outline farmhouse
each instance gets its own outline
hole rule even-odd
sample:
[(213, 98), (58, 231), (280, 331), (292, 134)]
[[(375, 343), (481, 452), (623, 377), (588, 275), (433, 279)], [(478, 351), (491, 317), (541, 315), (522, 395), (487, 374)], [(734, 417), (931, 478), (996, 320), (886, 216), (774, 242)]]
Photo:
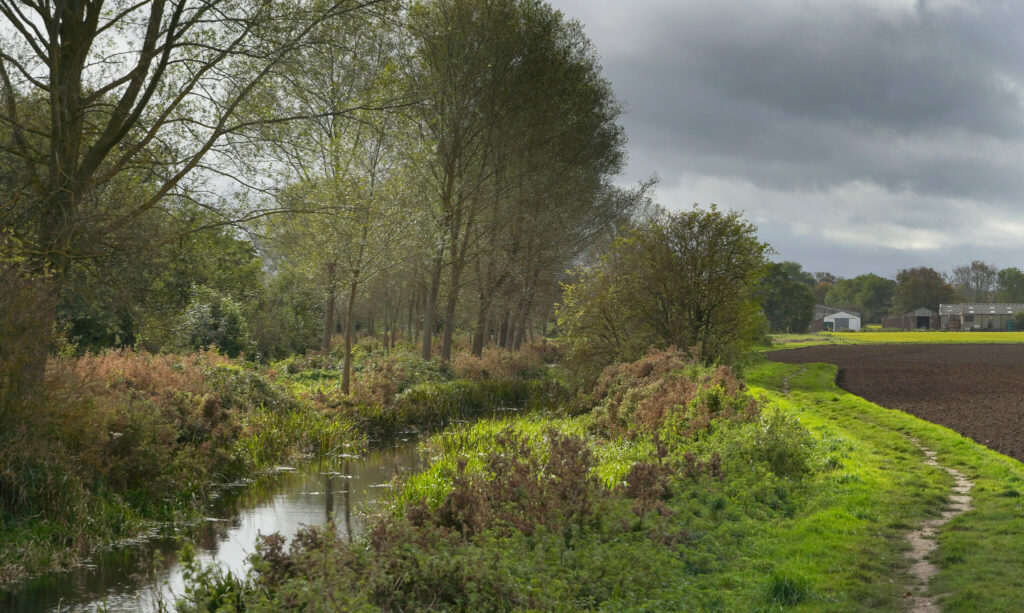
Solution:
[(888, 317), (883, 319), (883, 328), (888, 329), (912, 330), (929, 329), (938, 329), (942, 327), (941, 320), (938, 313), (930, 309), (923, 307), (899, 316)]
[(994, 331), (1015, 330), (1014, 316), (1017, 312), (1024, 311), (1024, 304), (1016, 303), (962, 303), (960, 304), (940, 304), (939, 309), (940, 323), (942, 330), (990, 330)]
[(822, 305), (816, 305), (814, 312), (814, 319), (809, 326), (809, 330), (813, 332), (822, 331), (833, 331), (847, 330), (858, 331), (861, 327), (861, 317), (859, 313), (838, 308)]

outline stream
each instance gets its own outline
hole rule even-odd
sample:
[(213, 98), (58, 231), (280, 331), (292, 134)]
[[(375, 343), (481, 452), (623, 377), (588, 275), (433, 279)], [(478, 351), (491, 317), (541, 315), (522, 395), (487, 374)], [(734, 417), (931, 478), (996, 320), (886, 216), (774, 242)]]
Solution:
[(48, 574), (22, 584), (17, 592), (0, 592), (0, 610), (32, 612), (111, 611), (157, 611), (162, 603), (170, 609), (175, 600), (184, 590), (183, 567), (179, 558), (182, 546), (191, 538), (195, 545), (198, 559), (204, 564), (217, 564), (237, 575), (245, 573), (248, 567), (247, 557), (254, 552), (257, 535), (278, 532), (290, 539), (301, 525), (320, 525), (333, 518), (340, 534), (352, 539), (364, 531), (361, 511), (370, 508), (385, 494), (393, 476), (401, 471), (418, 470), (424, 466), (413, 438), (373, 448), (364, 456), (351, 456), (314, 462), (291, 469), (282, 468), (272, 477), (226, 489), (208, 511), (209, 515), (201, 524), (176, 534), (154, 533), (136, 543), (99, 554), (87, 565), (65, 572)]

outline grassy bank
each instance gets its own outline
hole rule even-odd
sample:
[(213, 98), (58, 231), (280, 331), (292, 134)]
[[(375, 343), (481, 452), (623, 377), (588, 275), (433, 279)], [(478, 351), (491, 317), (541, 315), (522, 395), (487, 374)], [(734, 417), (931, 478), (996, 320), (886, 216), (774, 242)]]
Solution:
[(294, 396), (335, 415), (339, 419), (352, 424), (371, 437), (386, 437), (408, 429), (435, 430), (452, 423), (476, 417), (500, 408), (535, 410), (553, 409), (571, 398), (573, 389), (562, 370), (547, 363), (557, 357), (554, 346), (527, 346), (517, 352), (488, 347), (479, 358), (462, 352), (449, 364), (422, 361), (410, 346), (386, 351), (370, 343), (356, 348), (354, 381), (349, 394), (342, 391), (341, 357), (332, 354), (297, 357), (272, 365), (270, 375)]
[(975, 509), (943, 527), (935, 560), (942, 569), (932, 588), (949, 610), (1013, 610), (1023, 591), (1017, 576), (1024, 520), (1019, 519), (1024, 467), (944, 429), (874, 405), (834, 387), (833, 366), (762, 364), (749, 370), (747, 391), (726, 370), (707, 370), (663, 354), (606, 373), (589, 401), (594, 410), (578, 415), (535, 415), (453, 428), (432, 438), (427, 446), (434, 460), (430, 469), (405, 481), (387, 511), (376, 519), (366, 541), (350, 547), (328, 531), (309, 530), (289, 548), (273, 537), (261, 544), (253, 574), (245, 581), (200, 572), (179, 609), (187, 612), (229, 604), (252, 610), (413, 610), (744, 610), (869, 611), (903, 610), (907, 566), (904, 535), (921, 521), (939, 512), (952, 484), (946, 472), (926, 465), (910, 437), (939, 452), (939, 460), (975, 479)]
[(851, 344), (1009, 344), (1024, 343), (1024, 332), (954, 331), (869, 331), (856, 332), (822, 332), (806, 334), (771, 334), (772, 344), (763, 350), (786, 349), (820, 345)]
[[(783, 379), (789, 377), (791, 411), (805, 423), (820, 423), (821, 427), (848, 432), (863, 444), (884, 450), (886, 445), (904, 448), (898, 453), (920, 460), (920, 453), (904, 445), (910, 436), (937, 452), (939, 463), (958, 469), (974, 482), (972, 510), (956, 518), (942, 529), (938, 536), (938, 548), (932, 558), (941, 571), (930, 585), (944, 611), (1008, 611), (1018, 609), (1024, 593), (1020, 570), (1024, 548), (1024, 465), (973, 442), (948, 429), (934, 425), (903, 413), (879, 407), (834, 387), (835, 366), (814, 364), (803, 367), (797, 365), (767, 364), (750, 374), (750, 383), (771, 390), (778, 390)], [(871, 459), (871, 464), (882, 467), (889, 478), (894, 478), (896, 454), (883, 452)], [(901, 521), (901, 525), (914, 514), (908, 514)], [(916, 487), (911, 481), (906, 487)]]
[(433, 429), (504, 407), (539, 408), (555, 405), (568, 394), (568, 384), (545, 364), (551, 349), (530, 347), (524, 352), (489, 351), (479, 358), (462, 355), (451, 366), (422, 361), (407, 351), (384, 351), (371, 342), (358, 347), (352, 394), (341, 393), (340, 355), (329, 353), (295, 357), (264, 368), (211, 353), (180, 355), (124, 351), (51, 360), (45, 392), (14, 426), (0, 434), (0, 589), (27, 576), (74, 565), (96, 549), (145, 532), (158, 522), (186, 522), (198, 516), (217, 487), (305, 457), (329, 457), (348, 445), (410, 429)]

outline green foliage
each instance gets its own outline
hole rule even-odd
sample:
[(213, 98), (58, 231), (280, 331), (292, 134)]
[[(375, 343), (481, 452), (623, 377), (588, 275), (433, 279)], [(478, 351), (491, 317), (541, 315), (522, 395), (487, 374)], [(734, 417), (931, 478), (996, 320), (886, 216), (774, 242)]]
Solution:
[(761, 281), (761, 305), (772, 332), (805, 333), (813, 317), (815, 298), (813, 290), (813, 277), (801, 270), (799, 264), (792, 262), (770, 264), (766, 275)]
[(896, 280), (897, 284), (893, 292), (891, 311), (893, 315), (901, 315), (923, 307), (937, 312), (939, 304), (952, 302), (954, 295), (954, 290), (940, 273), (928, 267), (921, 267), (901, 270), (897, 273)]
[(999, 302), (1008, 303), (1024, 303), (1024, 272), (1015, 267), (1009, 267), (1000, 270), (997, 274), (998, 294), (998, 298)]
[(566, 285), (558, 317), (570, 365), (594, 378), (601, 368), (617, 361), (630, 361), (639, 358), (648, 347), (666, 348), (672, 346), (691, 351), (704, 363), (735, 361), (760, 338), (760, 309), (755, 298), (759, 280), (765, 272), (767, 245), (757, 240), (755, 227), (735, 212), (723, 212), (714, 207), (660, 215), (616, 242), (594, 267), (577, 270), (575, 279)]
[(733, 462), (762, 463), (777, 476), (786, 478), (799, 479), (809, 475), (813, 468), (814, 442), (807, 429), (800, 424), (799, 419), (776, 408), (762, 413), (758, 421), (746, 427), (744, 434), (735, 438), (727, 449), (726, 459)]
[[(330, 530), (307, 529), (286, 552), (281, 537), (268, 536), (260, 546), (251, 576), (228, 593), (244, 593), (247, 611), (302, 606), (323, 610), (314, 595), (358, 609), (421, 610), (613, 610), (641, 606), (678, 610), (702, 609), (722, 592), (704, 577), (724, 571), (739, 540), (757, 532), (757, 520), (777, 521), (797, 504), (800, 478), (773, 479), (755, 466), (735, 465), (732, 473), (724, 471), (719, 454), (737, 437), (749, 436), (742, 419), (726, 419), (730, 412), (753, 402), (726, 370), (703, 367), (677, 353), (655, 354), (635, 364), (609, 369), (596, 396), (605, 406), (605, 413), (555, 419), (536, 414), (518, 419), (492, 419), (450, 429), (435, 436), (425, 445), (433, 460), (428, 471), (412, 477), (394, 493), (394, 507), (371, 524), (366, 541), (350, 545)], [(667, 444), (658, 433), (687, 412), (713, 417)], [(615, 432), (595, 426), (612, 404), (623, 405)], [(764, 596), (762, 575), (743, 600), (729, 598), (735, 609)], [(216, 580), (199, 580), (210, 585), (195, 593), (219, 592)], [(653, 405), (665, 409), (661, 427), (652, 416), (660, 412)], [(674, 380), (689, 382), (682, 385), (662, 385)], [(795, 421), (781, 427), (798, 428)]]
[(826, 295), (825, 304), (855, 311), (861, 314), (863, 323), (880, 323), (883, 316), (890, 312), (892, 305), (893, 293), (896, 287), (895, 281), (869, 273), (849, 279), (838, 279)]
[(246, 351), (251, 352), (254, 347), (248, 331), (248, 326), (240, 305), (232, 299), (209, 288), (201, 287), (193, 289), (193, 300), (182, 314), (175, 328), (175, 337), (177, 346), (185, 350), (204, 350), (214, 348), (218, 349), (230, 357), (236, 357)]
[[(193, 512), (207, 499), (218, 483), (248, 476), (265, 467), (286, 462), (297, 453), (329, 454), (361, 436), (349, 423), (341, 422), (294, 398), (251, 367), (242, 366), (216, 354), (179, 355), (119, 351), (53, 361), (45, 394), (33, 402), (34, 421), (0, 431), (0, 538), (11, 544), (0, 556), (0, 569), (21, 559), (23, 573), (72, 562), (102, 542), (135, 535), (143, 519), (169, 520), (175, 511)], [(47, 535), (33, 534), (23, 550), (11, 540), (37, 531), (46, 525)], [(54, 549), (66, 552), (54, 557)]]

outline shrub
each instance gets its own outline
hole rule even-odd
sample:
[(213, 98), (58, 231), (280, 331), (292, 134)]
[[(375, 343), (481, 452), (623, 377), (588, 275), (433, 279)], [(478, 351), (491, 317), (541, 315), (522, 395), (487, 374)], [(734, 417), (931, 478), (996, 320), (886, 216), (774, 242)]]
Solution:
[(798, 419), (775, 409), (762, 414), (758, 421), (749, 425), (743, 433), (732, 440), (727, 450), (730, 459), (735, 461), (764, 464), (776, 475), (786, 478), (799, 479), (811, 473), (815, 446), (813, 437)]
[(595, 402), (594, 427), (609, 436), (630, 436), (660, 434), (667, 443), (675, 445), (709, 428), (715, 419), (748, 421), (758, 414), (757, 402), (745, 392), (743, 384), (726, 366), (704, 367), (677, 350), (651, 351), (646, 357), (635, 362), (620, 364), (605, 369), (591, 394), (579, 402)]
[(468, 353), (462, 353), (456, 356), (453, 363), (454, 371), (457, 377), (475, 380), (480, 380), (490, 378), (529, 378), (539, 376), (545, 370), (544, 354), (529, 347), (521, 351), (515, 351), (494, 347), (484, 349), (481, 357), (476, 357)]
[(236, 357), (244, 352), (254, 353), (255, 345), (249, 335), (248, 326), (240, 305), (231, 298), (206, 287), (194, 288), (194, 298), (182, 315), (176, 327), (176, 346), (188, 350), (201, 350), (217, 348), (230, 357)]

